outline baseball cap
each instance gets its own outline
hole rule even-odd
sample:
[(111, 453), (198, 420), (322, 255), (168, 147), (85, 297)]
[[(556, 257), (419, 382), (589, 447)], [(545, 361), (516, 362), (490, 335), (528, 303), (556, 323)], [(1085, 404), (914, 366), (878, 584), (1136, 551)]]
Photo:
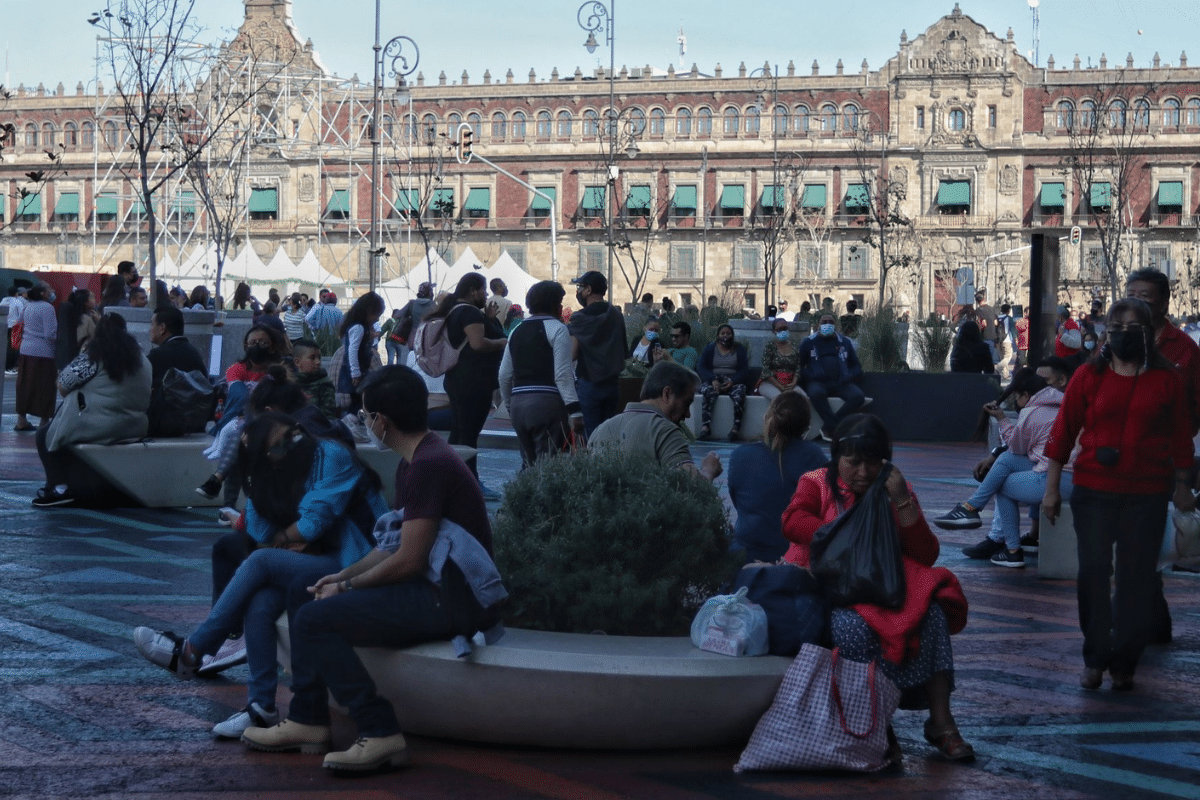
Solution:
[(602, 295), (606, 294), (608, 286), (605, 276), (600, 271), (589, 271), (571, 281), (572, 284), (586, 286), (597, 294)]

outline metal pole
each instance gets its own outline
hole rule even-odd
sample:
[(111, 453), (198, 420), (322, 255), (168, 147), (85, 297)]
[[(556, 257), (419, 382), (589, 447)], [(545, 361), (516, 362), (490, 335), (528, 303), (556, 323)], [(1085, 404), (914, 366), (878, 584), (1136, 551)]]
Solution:
[(371, 121), (371, 146), (372, 150), (371, 173), (370, 233), (369, 242), (369, 291), (376, 291), (379, 266), (379, 237), (380, 219), (379, 206), (380, 140), (379, 122), (381, 113), (382, 69), (380, 34), (380, 0), (375, 1), (375, 38), (373, 48), (373, 107)]
[[(616, 177), (613, 173), (616, 159), (615, 81), (615, 0), (611, 0), (606, 31), (606, 37), (610, 52), (609, 87), (609, 116), (612, 127), (609, 132), (610, 136), (608, 165), (610, 182), (612, 189), (608, 204), (609, 208), (607, 229), (608, 261), (608, 280), (610, 301), (614, 300), (615, 291), (614, 286), (614, 221), (616, 210), (615, 205), (617, 188)], [(636, 296), (633, 301), (637, 301)]]

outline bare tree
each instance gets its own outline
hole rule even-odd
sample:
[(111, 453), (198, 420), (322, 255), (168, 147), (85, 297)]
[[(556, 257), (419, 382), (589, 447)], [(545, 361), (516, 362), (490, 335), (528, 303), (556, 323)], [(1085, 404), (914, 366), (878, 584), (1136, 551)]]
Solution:
[[(385, 138), (389, 139), (396, 163), (406, 162), (411, 171), (403, 178), (397, 173), (392, 174), (392, 183), (398, 190), (398, 201), (392, 212), (416, 230), (424, 249), (425, 280), (434, 283), (433, 266), (428, 254), (432, 252), (440, 256), (451, 246), (463, 223), (459, 215), (462, 203), (457, 205), (452, 194), (445, 185), (446, 174), (445, 167), (446, 159), (454, 146), (448, 136), (439, 133), (436, 126), (418, 126), (415, 117), (407, 117), (399, 139), (384, 131)], [(450, 291), (454, 287), (441, 287)], [(392, 229), (385, 226), (385, 232)]]
[[(27, 198), (38, 195), (49, 181), (66, 173), (61, 162), (64, 150), (62, 143), (42, 149), (47, 158), (47, 162), (42, 169), (32, 169), (24, 174), (26, 182), (18, 186), (11, 195), (19, 203), (24, 203)], [(0, 160), (17, 145), (18, 132), (14, 123), (6, 118), (5, 112), (14, 94), (6, 87), (0, 84)], [(0, 231), (13, 222), (4, 214), (0, 214)]]
[(878, 304), (881, 308), (886, 304), (889, 279), (893, 270), (909, 273), (920, 263), (921, 239), (915, 232), (913, 221), (903, 213), (902, 206), (907, 190), (906, 184), (887, 170), (886, 155), (888, 135), (885, 131), (874, 132), (864, 119), (852, 144), (854, 167), (859, 179), (860, 196), (849, 198), (847, 205), (861, 211), (861, 224), (867, 229), (862, 241), (878, 252), (879, 259)]
[(227, 48), (215, 48), (196, 43), (201, 31), (193, 15), (196, 0), (117, 0), (87, 20), (101, 32), (101, 59), (116, 82), (111, 113), (123, 125), (125, 136), (114, 142), (104, 139), (115, 157), (117, 170), (134, 185), (147, 228), (150, 281), (157, 279), (158, 210), (154, 202), (157, 192), (198, 160), (221, 131), (238, 120), (263, 88), (271, 83), (298, 53), (294, 43), (273, 40), (258, 42), (243, 33)]
[(1125, 70), (1119, 70), (1113, 80), (1091, 87), (1094, 99), (1083, 100), (1077, 109), (1072, 101), (1063, 101), (1053, 112), (1057, 126), (1069, 132), (1069, 150), (1063, 161), (1064, 172), (1070, 176), (1079, 193), (1081, 209), (1086, 208), (1087, 218), (1099, 242), (1099, 256), (1089, 265), (1103, 276), (1113, 301), (1119, 298), (1124, 276), (1132, 267), (1132, 231), (1135, 226), (1133, 199), (1143, 188), (1148, 175), (1141, 149), (1149, 131), (1150, 105), (1144, 98), (1154, 90), (1140, 83), (1135, 89), (1125, 83)]
[[(618, 198), (618, 208), (613, 225), (615, 245), (614, 262), (634, 301), (638, 299), (649, 282), (650, 275), (653, 271), (653, 253), (656, 245), (663, 240), (663, 224), (670, 210), (670, 202), (664, 182), (658, 181), (665, 168), (658, 164), (653, 174), (658, 187), (640, 186), (622, 181), (620, 185), (621, 194)], [(650, 189), (650, 196), (646, 197), (645, 188)]]

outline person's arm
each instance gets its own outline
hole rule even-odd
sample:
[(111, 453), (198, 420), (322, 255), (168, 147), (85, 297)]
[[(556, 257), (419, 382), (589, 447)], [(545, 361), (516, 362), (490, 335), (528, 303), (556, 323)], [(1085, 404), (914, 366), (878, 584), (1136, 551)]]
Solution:
[(844, 345), (847, 349), (847, 356), (846, 361), (848, 380), (854, 380), (862, 374), (861, 365), (854, 346), (851, 342), (845, 340)]
[(301, 499), (298, 510), (299, 519), (295, 525), (297, 534), (307, 543), (317, 538), (343, 517), (363, 472), (355, 465), (350, 454), (337, 444), (319, 442), (314, 459), (312, 484)]
[(1052, 524), (1057, 520), (1061, 507), (1060, 485), (1063, 463), (1053, 458), (1047, 458), (1047, 478), (1041, 505), (1042, 512)]
[(937, 560), (940, 549), (939, 540), (929, 527), (910, 484), (907, 483), (899, 469), (894, 464), (886, 482), (886, 488), (892, 507), (892, 513), (897, 525), (902, 554), (926, 566), (932, 566)]
[(479, 353), (489, 353), (502, 351), (508, 342), (507, 338), (498, 338), (490, 339), (486, 337), (484, 323), (474, 323), (465, 326), (464, 330), (468, 343), (472, 350)]
[(736, 364), (735, 373), (730, 379), (731, 384), (746, 384), (749, 376), (749, 364), (747, 351), (744, 346), (735, 343), (735, 351), (737, 359)]
[(580, 402), (576, 391), (572, 361), (572, 346), (574, 341), (564, 325), (550, 321), (543, 322), (552, 343), (555, 373), (555, 384), (564, 403), (573, 428), (583, 430), (583, 420)]
[(679, 363), (683, 366), (694, 371), (696, 370), (699, 355), (695, 348), (690, 345), (683, 349)]
[(347, 333), (347, 358), (350, 371), (351, 380), (356, 383), (361, 379), (362, 375), (359, 354), (364, 334), (364, 325), (354, 324)]
[(781, 530), (786, 539), (800, 548), (796, 563), (806, 568), (809, 564), (809, 547), (816, 531), (824, 522), (821, 498), (822, 492), (821, 481), (825, 480), (824, 470), (818, 473), (802, 476), (788, 506), (781, 517)]
[(512, 351), (510, 346), (505, 348), (498, 373), (499, 389), (504, 406), (511, 411), (511, 405), (513, 382), (513, 374)]
[(85, 384), (98, 373), (99, 366), (89, 358), (86, 353), (81, 352), (69, 363), (64, 367), (59, 376), (58, 383), (58, 391), (61, 396), (65, 396), (73, 390)]
[(313, 593), (319, 598), (324, 597), (336, 592), (327, 590), (323, 593), (322, 588), (330, 584), (337, 584), (361, 574), (387, 559), (392, 554), (378, 548), (374, 548), (358, 561), (338, 572), (323, 577), (316, 581), (313, 586), (307, 587), (309, 592)]
[(405, 582), (421, 576), (428, 569), (430, 553), (437, 536), (440, 520), (427, 518), (403, 521), (401, 532), (401, 543), (399, 549), (380, 560), (373, 559), (371, 565), (353, 576), (344, 577), (336, 582), (329, 581), (321, 585), (317, 593), (317, 598), (322, 599), (345, 591), (391, 585)]
[(710, 343), (705, 348), (698, 361), (697, 367), (697, 371), (702, 381), (707, 384), (712, 383), (716, 377), (712, 369), (713, 358), (715, 351), (715, 343)]

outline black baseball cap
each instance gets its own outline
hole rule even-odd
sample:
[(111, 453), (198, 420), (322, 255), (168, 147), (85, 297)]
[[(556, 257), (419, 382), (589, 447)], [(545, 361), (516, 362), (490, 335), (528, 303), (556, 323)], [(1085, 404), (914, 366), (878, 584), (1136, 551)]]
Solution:
[(598, 271), (589, 271), (571, 281), (572, 284), (589, 287), (594, 293), (600, 295), (605, 295), (608, 287), (607, 281), (604, 275)]

